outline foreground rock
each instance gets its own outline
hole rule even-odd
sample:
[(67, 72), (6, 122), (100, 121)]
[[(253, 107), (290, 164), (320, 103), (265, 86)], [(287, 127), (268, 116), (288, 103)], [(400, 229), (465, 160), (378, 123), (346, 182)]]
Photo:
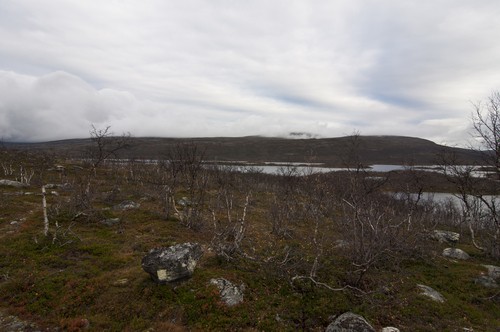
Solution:
[(434, 230), (431, 234), (431, 239), (435, 240), (441, 243), (444, 243), (455, 244), (459, 241), (460, 237), (460, 234), (455, 232), (450, 231), (438, 230)]
[(460, 249), (456, 248), (447, 248), (443, 250), (442, 256), (453, 259), (466, 260), (468, 260), (470, 257), (467, 253)]
[(15, 316), (9, 315), (1, 309), (0, 311), (0, 331), (9, 332), (13, 332), (28, 331), (32, 332), (39, 331), (43, 331), (38, 328), (36, 324), (30, 322), (24, 321)]
[(217, 286), (220, 293), (221, 299), (226, 305), (231, 306), (237, 305), (243, 301), (243, 295), (245, 288), (244, 283), (239, 286), (235, 285), (229, 281), (223, 278), (218, 278), (216, 279), (210, 279), (210, 283)]
[(363, 317), (350, 312), (348, 312), (341, 315), (333, 322), (327, 327), (326, 332), (375, 332), (375, 330)]
[(162, 284), (169, 282), (173, 282), (182, 279), (191, 277), (197, 264), (203, 253), (201, 247), (198, 243), (184, 243), (168, 247), (156, 248), (151, 250), (142, 260), (142, 266), (143, 270), (150, 274), (151, 278), (156, 282)]
[(13, 187), (18, 188), (23, 188), (28, 187), (28, 184), (17, 181), (15, 181), (4, 179), (0, 179), (0, 185)]
[(401, 331), (397, 328), (393, 327), (385, 327), (380, 331), (383, 332), (399, 332)]
[(428, 286), (420, 284), (416, 285), (422, 290), (422, 293), (421, 294), (428, 297), (437, 302), (441, 302), (441, 303), (445, 302), (445, 300), (443, 296), (438, 292), (432, 288)]

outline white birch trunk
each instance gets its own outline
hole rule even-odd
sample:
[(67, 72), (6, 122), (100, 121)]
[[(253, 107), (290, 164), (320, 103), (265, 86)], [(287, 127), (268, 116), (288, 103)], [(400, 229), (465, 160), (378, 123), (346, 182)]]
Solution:
[(44, 221), (44, 235), (47, 236), (48, 236), (49, 228), (49, 222), (47, 214), (46, 192), (44, 184), (42, 187), (42, 202)]

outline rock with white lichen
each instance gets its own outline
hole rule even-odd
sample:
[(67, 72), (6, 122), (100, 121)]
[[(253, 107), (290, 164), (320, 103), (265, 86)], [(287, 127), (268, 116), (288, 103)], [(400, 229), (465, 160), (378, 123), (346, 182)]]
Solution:
[(142, 266), (143, 270), (150, 274), (151, 278), (156, 282), (162, 284), (172, 282), (191, 277), (197, 264), (203, 253), (201, 247), (198, 243), (184, 243), (168, 247), (164, 247), (152, 249), (142, 260)]
[(443, 250), (442, 255), (444, 257), (453, 259), (464, 260), (468, 260), (470, 257), (467, 253), (460, 249), (456, 248), (447, 248)]
[(445, 298), (442, 295), (442, 294), (430, 287), (425, 285), (420, 284), (416, 285), (420, 288), (421, 292), (421, 294), (427, 297), (428, 297), (434, 301), (439, 302), (445, 302)]
[(455, 232), (449, 231), (439, 230), (435, 230), (431, 233), (430, 237), (433, 239), (442, 243), (456, 244), (459, 240), (460, 238), (460, 234)]
[(243, 284), (239, 285), (235, 285), (229, 281), (223, 278), (219, 278), (215, 279), (211, 279), (210, 284), (216, 285), (218, 288), (220, 293), (221, 299), (225, 304), (229, 306), (233, 306), (242, 302), (243, 300), (243, 293), (245, 289), (245, 285)]
[(346, 312), (337, 318), (327, 327), (326, 332), (375, 332), (375, 330), (363, 317), (350, 312)]

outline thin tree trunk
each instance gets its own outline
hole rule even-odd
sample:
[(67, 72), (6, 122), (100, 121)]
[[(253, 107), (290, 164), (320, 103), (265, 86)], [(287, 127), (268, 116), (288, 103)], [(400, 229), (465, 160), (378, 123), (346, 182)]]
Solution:
[(47, 214), (46, 192), (44, 184), (42, 187), (42, 202), (44, 221), (44, 235), (47, 236), (48, 236), (49, 228), (49, 222)]

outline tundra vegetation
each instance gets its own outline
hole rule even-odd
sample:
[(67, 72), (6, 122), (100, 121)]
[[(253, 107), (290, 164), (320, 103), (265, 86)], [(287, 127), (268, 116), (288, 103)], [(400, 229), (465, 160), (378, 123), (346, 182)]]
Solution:
[[(354, 135), (346, 161), (349, 171), (322, 174), (302, 173), (292, 166), (282, 168), (279, 175), (264, 174), (254, 167), (243, 172), (228, 165), (204, 165), (202, 152), (195, 144), (179, 144), (156, 162), (117, 160), (120, 150), (128, 145), (127, 139), (113, 137), (108, 130), (93, 129), (95, 149), (82, 161), (47, 154), (23, 152), (5, 148), (0, 150), (1, 177), (25, 183), (27, 187), (0, 186), (0, 302), (10, 313), (48, 328), (59, 327), (69, 331), (88, 329), (125, 331), (240, 330), (324, 330), (332, 319), (347, 312), (359, 313), (375, 327), (396, 326), (402, 330), (455, 331), (464, 328), (492, 332), (500, 323), (500, 288), (485, 286), (474, 281), (489, 271), (484, 265), (498, 265), (498, 211), (489, 207), (474, 215), (465, 198), (461, 208), (449, 203), (424, 199), (422, 192), (449, 190), (466, 197), (472, 193), (478, 200), (499, 191), (497, 178), (476, 179), (460, 173), (425, 173), (411, 169), (383, 174), (365, 173), (356, 155), (357, 140)], [(158, 285), (140, 268), (141, 259), (150, 249), (185, 242), (201, 243), (204, 254), (191, 278), (173, 285)], [(462, 235), (454, 246), (468, 252), (470, 259), (462, 261), (444, 257), (440, 254), (449, 244), (433, 240), (434, 230), (456, 231)], [(244, 286), (244, 302), (228, 307), (221, 301), (217, 287), (211, 282), (216, 277)], [(441, 292), (445, 302), (435, 302), (421, 295), (418, 285), (426, 285)], [(474, 192), (462, 189), (462, 181), (473, 181)], [(50, 227), (44, 231), (44, 218)]]

